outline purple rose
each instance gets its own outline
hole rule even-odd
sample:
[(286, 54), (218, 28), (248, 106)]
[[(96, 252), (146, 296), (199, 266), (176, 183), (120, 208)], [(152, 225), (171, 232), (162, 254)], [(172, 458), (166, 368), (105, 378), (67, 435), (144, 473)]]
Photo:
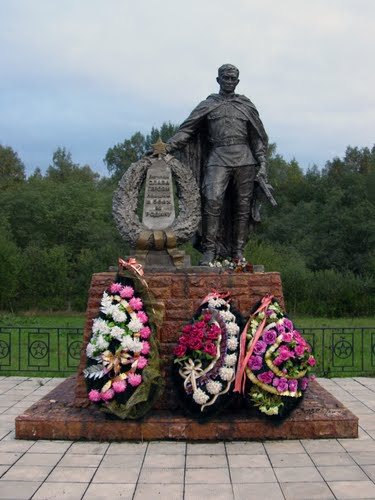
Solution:
[(308, 383), (308, 379), (307, 377), (303, 377), (301, 381), (301, 390), (306, 390)]
[(273, 382), (272, 380), (272, 385), (275, 387), (277, 387), (279, 383), (280, 379), (278, 377), (274, 377)]
[(294, 379), (290, 380), (289, 379), (288, 387), (289, 385), (289, 391), (292, 392), (296, 392), (298, 387), (298, 381)]
[(293, 337), (292, 333), (284, 333), (282, 336), (282, 340), (287, 343), (292, 342), (293, 338)]
[(309, 360), (308, 358), (308, 363), (310, 366), (314, 366), (316, 363), (316, 361), (314, 357), (312, 356), (310, 356)]
[(281, 346), (279, 349), (279, 356), (283, 361), (287, 361), (291, 356), (291, 351), (285, 346)]
[(274, 313), (275, 312), (271, 310), (267, 310), (266, 313), (267, 316), (272, 316)]
[(288, 383), (287, 379), (283, 377), (284, 378), (280, 378), (277, 387), (278, 392), (282, 393), (288, 390)]
[(275, 358), (273, 362), (274, 365), (277, 366), (279, 366), (285, 361), (279, 356)]
[(296, 354), (298, 357), (302, 357), (304, 355), (305, 347), (300, 345), (296, 345), (294, 349)]
[(277, 335), (275, 330), (269, 330), (265, 332), (263, 336), (263, 339), (266, 343), (267, 344), (271, 345), (275, 343), (277, 338)]
[(263, 362), (261, 357), (259, 356), (251, 356), (249, 360), (248, 365), (251, 370), (259, 370), (262, 368)]
[(254, 349), (254, 353), (258, 355), (262, 354), (266, 351), (267, 345), (264, 341), (260, 340), (258, 340), (255, 345)]
[(257, 378), (262, 382), (266, 384), (270, 384), (271, 383), (273, 378), (274, 378), (274, 375), (272, 371), (266, 371), (268, 372), (264, 372), (258, 375)]
[(287, 330), (292, 331), (293, 331), (293, 325), (292, 320), (291, 322), (288, 318), (284, 318), (283, 325)]
[(276, 327), (277, 331), (279, 335), (282, 334), (286, 333), (285, 332), (285, 328), (280, 324), (277, 324)]

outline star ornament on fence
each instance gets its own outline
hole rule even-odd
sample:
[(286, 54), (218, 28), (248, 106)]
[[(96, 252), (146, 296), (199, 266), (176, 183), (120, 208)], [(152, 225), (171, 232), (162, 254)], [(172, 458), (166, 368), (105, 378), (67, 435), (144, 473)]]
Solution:
[(70, 356), (74, 359), (78, 359), (80, 358), (81, 348), (81, 342), (77, 341), (73, 341), (70, 345), (69, 348), (69, 352)]
[(336, 356), (342, 359), (348, 358), (351, 355), (352, 351), (352, 346), (348, 341), (344, 340), (341, 340), (335, 344), (334, 352)]
[(30, 352), (33, 357), (37, 359), (41, 359), (45, 357), (46, 356), (48, 352), (48, 348), (45, 342), (41, 341), (35, 341), (31, 344), (30, 348)]
[(0, 358), (4, 358), (8, 355), (9, 351), (9, 346), (5, 341), (1, 340), (0, 343)]

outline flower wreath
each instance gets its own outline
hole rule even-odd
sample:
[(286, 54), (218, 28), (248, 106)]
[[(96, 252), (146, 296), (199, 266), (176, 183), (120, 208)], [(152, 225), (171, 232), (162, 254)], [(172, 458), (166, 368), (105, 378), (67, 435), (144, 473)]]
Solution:
[(125, 272), (116, 279), (102, 295), (100, 310), (100, 316), (94, 320), (92, 328), (93, 333), (86, 349), (88, 364), (83, 373), (87, 380), (88, 392), (88, 397), (91, 402), (100, 404), (102, 410), (124, 419), (128, 418), (135, 419), (144, 416), (161, 393), (163, 384), (159, 368), (159, 357), (157, 345), (150, 322), (145, 310), (144, 303), (139, 293), (135, 289), (140, 287), (140, 282), (130, 273)]
[(243, 323), (242, 317), (234, 310), (230, 303), (229, 294), (224, 295), (214, 291), (206, 297), (195, 315), (192, 323), (184, 327), (177, 346), (174, 351), (175, 357), (175, 377), (178, 390), (186, 409), (200, 418), (204, 418), (220, 410), (229, 402), (231, 394), (230, 390), (234, 382), (237, 360), (238, 336)]
[(292, 410), (301, 399), (308, 384), (308, 372), (316, 363), (315, 359), (311, 354), (311, 348), (294, 327), (292, 321), (285, 316), (276, 300), (271, 296), (264, 298), (253, 307), (253, 312), (241, 336), (240, 365), (237, 375), (235, 390), (242, 392), (246, 378), (251, 383), (248, 395), (253, 404), (264, 414), (284, 417)]

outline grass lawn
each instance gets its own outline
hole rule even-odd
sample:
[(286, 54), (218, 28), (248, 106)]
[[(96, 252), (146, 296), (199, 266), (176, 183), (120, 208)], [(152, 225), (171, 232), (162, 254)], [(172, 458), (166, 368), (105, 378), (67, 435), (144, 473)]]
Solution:
[(303, 316), (294, 315), (289, 317), (293, 322), (297, 328), (339, 328), (343, 327), (348, 328), (375, 327), (375, 317), (352, 317), (330, 318), (319, 317)]
[[(22, 326), (45, 327), (58, 327), (62, 328), (69, 327), (84, 327), (85, 313), (76, 313), (60, 311), (51, 313), (45, 312), (23, 312), (18, 313), (0, 312), (0, 326)], [(353, 317), (331, 318), (304, 316), (294, 315), (290, 317), (293, 321), (297, 329), (300, 328), (315, 328), (344, 327), (348, 328), (353, 327), (375, 327), (375, 317)]]
[(25, 326), (38, 327), (56, 327), (65, 328), (72, 327), (79, 328), (84, 327), (85, 317), (85, 313), (76, 313), (60, 311), (61, 312), (21, 312), (17, 313), (1, 312), (0, 315), (0, 326), (17, 326), (21, 327)]

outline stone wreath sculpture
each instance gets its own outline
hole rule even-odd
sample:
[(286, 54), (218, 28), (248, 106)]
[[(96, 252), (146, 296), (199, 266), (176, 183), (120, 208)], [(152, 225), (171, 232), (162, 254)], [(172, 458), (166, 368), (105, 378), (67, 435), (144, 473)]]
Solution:
[[(152, 155), (144, 157), (140, 160), (132, 164), (124, 174), (113, 197), (113, 214), (116, 225), (123, 239), (139, 250), (167, 250), (173, 259), (175, 254), (177, 246), (190, 240), (197, 230), (201, 216), (199, 189), (190, 169), (185, 167), (178, 159), (171, 155), (166, 153), (165, 144), (160, 141), (154, 146), (154, 151)], [(170, 168), (176, 187), (178, 199), (178, 214), (170, 226), (162, 230), (153, 230), (145, 226), (140, 220), (137, 214), (139, 195), (145, 180), (148, 168), (156, 161), (162, 159)], [(179, 260), (174, 259), (175, 265)]]

